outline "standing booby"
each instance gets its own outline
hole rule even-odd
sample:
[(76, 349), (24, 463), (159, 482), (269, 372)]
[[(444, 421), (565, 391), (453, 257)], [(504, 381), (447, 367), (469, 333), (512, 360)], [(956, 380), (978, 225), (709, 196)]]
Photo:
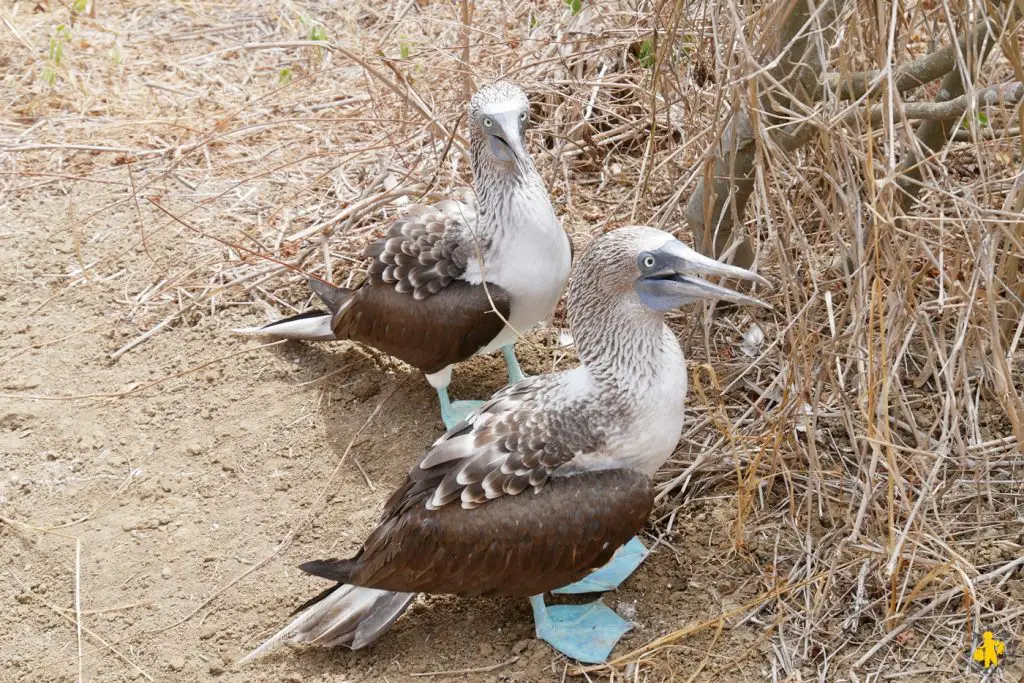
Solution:
[(529, 101), (520, 88), (503, 81), (483, 88), (471, 98), (468, 111), (476, 209), (463, 202), (446, 200), (430, 205), (415, 205), (363, 253), (372, 260), (364, 284), (354, 289), (337, 288), (312, 278), (309, 285), (330, 311), (311, 311), (263, 326), (236, 332), (300, 340), (353, 340), (384, 351), (423, 371), (439, 396), (442, 418), (448, 428), (481, 405), (481, 401), (450, 401), (447, 392), (453, 364), (501, 348), (507, 364), (509, 384), (524, 379), (513, 349), (516, 338), (551, 315), (568, 277), (572, 256), (570, 241), (555, 214), (547, 190), (525, 146), (524, 135), (529, 116)]
[(581, 364), (575, 369), (528, 378), (506, 387), (434, 443), (387, 502), (382, 519), (352, 559), (327, 559), (299, 565), (304, 572), (338, 582), (300, 607), (301, 615), (242, 661), (247, 661), (287, 640), (324, 646), (345, 645), (357, 650), (380, 638), (420, 592), (478, 596), (529, 596), (538, 635), (567, 656), (586, 662), (602, 662), (630, 625), (603, 604), (545, 606), (542, 595), (583, 578), (602, 565), (645, 525), (654, 501), (652, 476), (674, 451), (682, 431), (688, 370), (677, 337), (664, 323), (664, 312), (706, 297), (763, 305), (760, 301), (695, 277), (705, 273), (767, 282), (756, 274), (706, 258), (660, 230), (640, 227), (615, 230), (598, 238), (579, 260), (568, 293), (568, 318)]

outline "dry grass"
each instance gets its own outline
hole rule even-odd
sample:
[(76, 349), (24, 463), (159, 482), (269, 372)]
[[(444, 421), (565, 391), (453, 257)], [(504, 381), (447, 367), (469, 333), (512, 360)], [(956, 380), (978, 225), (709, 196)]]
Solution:
[[(360, 247), (409, 200), (446, 192), (469, 181), (460, 121), (468, 79), (478, 85), (502, 74), (524, 86), (534, 103), (533, 150), (567, 228), (580, 245), (601, 231), (632, 223), (684, 226), (681, 210), (737, 105), (750, 101), (753, 78), (771, 57), (780, 4), (694, 3), (635, 10), (627, 3), (583, 1), (578, 16), (562, 3), (477, 3), (467, 31), (459, 3), (397, 2), (390, 6), (314, 2), (142, 5), (96, 0), (96, 17), (70, 20), (68, 7), (18, 2), (0, 9), (0, 64), (5, 70), (0, 136), (0, 185), (11, 199), (30, 188), (66, 205), (77, 266), (48, 280), (64, 291), (90, 279), (117, 279), (125, 296), (113, 306), (119, 325), (112, 357), (131, 352), (153, 335), (236, 305), (255, 308), (260, 319), (302, 309), (308, 301), (304, 272), (345, 283), (361, 276)], [(677, 509), (704, 495), (731, 495), (735, 505), (722, 565), (750, 575), (755, 599), (615, 660), (614, 667), (657, 677), (688, 664), (675, 645), (692, 633), (753, 624), (764, 633), (757, 656), (771, 679), (873, 680), (901, 675), (948, 678), (970, 671), (964, 656), (980, 628), (994, 629), (1020, 643), (1024, 596), (1021, 579), (1024, 411), (1024, 295), (1020, 107), (997, 105), (968, 113), (958, 140), (925, 163), (921, 199), (903, 215), (894, 188), (900, 162), (912, 147), (899, 95), (882, 89), (856, 104), (833, 97), (791, 111), (813, 129), (810, 143), (797, 154), (784, 154), (766, 136), (759, 140), (754, 192), (743, 224), (754, 241), (759, 271), (772, 277), (774, 314), (685, 315), (677, 320), (692, 363), (692, 421), (665, 476), (659, 524), (667, 544)], [(872, 4), (850, 4), (840, 18), (840, 43), (822, 46), (831, 72), (902, 63), (949, 42), (984, 5), (921, 0), (881, 16)], [(1014, 23), (984, 69), (972, 71), (977, 88), (1019, 79), (1019, 37)], [(112, 254), (101, 249), (109, 217), (120, 214), (137, 230), (136, 251)], [(722, 649), (700, 666), (699, 678), (728, 677), (737, 655)], [(186, 262), (150, 247), (154, 235), (170, 233), (191, 247)], [(763, 343), (739, 350), (753, 316), (764, 333)], [(935, 84), (908, 92), (908, 100), (929, 101)], [(880, 121), (870, 122), (864, 111), (880, 105)], [(61, 63), (46, 56), (63, 43)], [(84, 197), (100, 211), (79, 212)]]

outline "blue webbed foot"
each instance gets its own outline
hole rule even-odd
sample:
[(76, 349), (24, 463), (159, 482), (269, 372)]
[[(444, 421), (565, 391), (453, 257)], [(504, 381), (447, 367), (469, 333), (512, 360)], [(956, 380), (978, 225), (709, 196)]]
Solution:
[(444, 421), (446, 429), (450, 429), (481, 407), (486, 402), (479, 400), (459, 400), (450, 403), (446, 412), (442, 407), (442, 420)]
[(449, 429), (460, 422), (484, 404), (484, 401), (480, 401), (462, 400), (453, 402), (449, 400), (446, 388), (439, 388), (437, 391), (439, 399), (441, 416), (446, 428)]
[(508, 370), (508, 384), (514, 384), (526, 378), (526, 376), (523, 372), (516, 357), (513, 344), (509, 344), (501, 348)]
[(541, 595), (530, 598), (535, 620), (537, 637), (547, 642), (562, 654), (584, 663), (601, 663), (606, 661), (611, 651), (622, 635), (632, 628), (632, 624), (618, 616), (615, 612), (599, 601), (584, 605), (564, 605), (546, 606)]
[(646, 557), (649, 551), (636, 536), (635, 537), (618, 549), (608, 563), (577, 582), (551, 592), (557, 594), (572, 594), (613, 591), (633, 573)]

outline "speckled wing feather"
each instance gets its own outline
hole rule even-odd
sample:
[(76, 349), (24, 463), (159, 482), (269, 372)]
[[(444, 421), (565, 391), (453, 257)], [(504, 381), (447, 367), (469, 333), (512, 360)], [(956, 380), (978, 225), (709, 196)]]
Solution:
[(333, 312), (331, 328), (336, 339), (360, 342), (396, 357), (429, 374), (438, 372), (452, 364), (466, 360), (488, 345), (503, 330), (511, 312), (511, 301), (506, 291), (492, 283), (474, 285), (458, 278), (466, 268), (468, 250), (472, 248), (470, 227), (476, 218), (471, 204), (446, 200), (430, 205), (417, 205), (411, 208), (407, 216), (395, 222), (386, 234), (367, 248), (365, 255), (373, 258), (366, 280), (356, 289), (336, 289), (321, 294)]
[(396, 591), (491, 595), (530, 596), (572, 583), (606, 562), (614, 551), (642, 528), (653, 505), (653, 488), (647, 475), (629, 469), (575, 470), (569, 465), (577, 454), (592, 452), (603, 444), (604, 436), (591, 427), (597, 422), (578, 412), (584, 407), (569, 400), (558, 406), (544, 400), (555, 392), (558, 375), (545, 375), (525, 380), (498, 393), (487, 404), (436, 442), (387, 503), (382, 521), (366, 540), (358, 556), (349, 560), (326, 560), (301, 565), (304, 571), (354, 585)]
[(565, 397), (564, 383), (569, 374), (562, 373), (535, 377), (505, 388), (496, 394), (482, 407), (432, 445), (410, 477), (414, 480), (432, 481), (442, 465), (448, 469), (439, 480), (427, 502), (427, 507), (438, 508), (458, 500), (464, 508), (471, 508), (504, 495), (516, 495), (529, 488), (539, 491), (554, 470), (568, 463), (578, 454), (593, 452), (603, 444), (604, 434), (596, 427), (601, 422), (587, 419), (588, 402), (578, 403)]
[(368, 272), (370, 281), (392, 284), (399, 293), (411, 293), (417, 301), (438, 293), (454, 279), (464, 272), (472, 249), (472, 230), (476, 217), (475, 210), (466, 203), (450, 200), (444, 200), (431, 205), (414, 205), (406, 215), (392, 224), (384, 236), (370, 244), (363, 255), (373, 259)]

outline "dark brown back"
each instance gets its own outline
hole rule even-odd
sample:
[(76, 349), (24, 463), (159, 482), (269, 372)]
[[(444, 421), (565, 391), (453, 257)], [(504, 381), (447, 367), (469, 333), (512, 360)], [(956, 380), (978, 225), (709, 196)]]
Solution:
[(423, 505), (431, 489), (410, 481), (395, 494), (403, 498), (401, 505), (395, 506), (365, 542), (359, 555), (351, 560), (329, 560), (302, 564), (303, 571), (355, 585), (404, 592), (447, 593), (466, 596), (489, 595), (529, 597), (567, 585), (606, 563), (614, 552), (642, 528), (653, 506), (653, 488), (649, 477), (636, 471), (621, 469), (583, 472), (565, 477), (551, 477), (536, 495), (531, 491), (492, 500), (471, 510), (454, 503), (432, 511)]
[(392, 284), (368, 282), (353, 293), (351, 303), (340, 310), (334, 321), (334, 331), (338, 339), (347, 339), (366, 344), (404, 361), (426, 373), (438, 372), (448, 365), (468, 359), (494, 339), (505, 326), (502, 317), (496, 314), (487, 295), (488, 291), (497, 309), (506, 320), (511, 312), (507, 292), (497, 286), (488, 284), (486, 293), (483, 285), (472, 285), (456, 279), (440, 291), (424, 299), (414, 300), (413, 293), (399, 293)]

